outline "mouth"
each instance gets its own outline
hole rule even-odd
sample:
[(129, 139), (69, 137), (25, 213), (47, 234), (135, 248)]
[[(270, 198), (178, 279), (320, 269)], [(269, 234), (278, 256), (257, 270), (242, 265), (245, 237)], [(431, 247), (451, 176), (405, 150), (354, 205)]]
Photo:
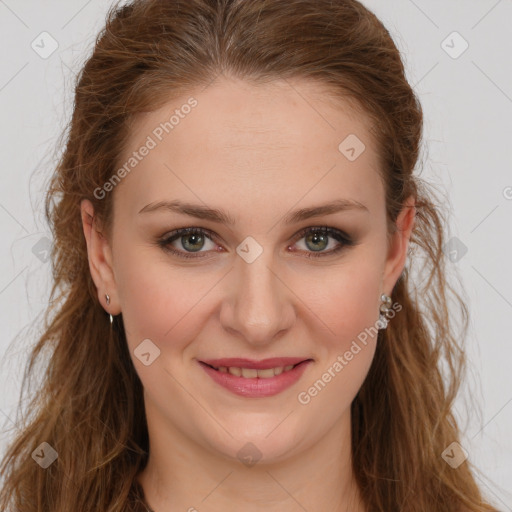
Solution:
[[(294, 364), (278, 365), (272, 366), (267, 363), (255, 363), (249, 364), (245, 363), (243, 366), (220, 364), (215, 365), (207, 363), (203, 361), (198, 362), (220, 373), (230, 374), (234, 376), (249, 379), (259, 378), (262, 379), (269, 379), (282, 374), (292, 371), (297, 367), (313, 360), (311, 359), (304, 359)], [(254, 368), (255, 365), (264, 366), (264, 368)]]
[(313, 363), (314, 359), (294, 358), (275, 358), (262, 361), (253, 361), (245, 359), (229, 359), (202, 361), (197, 360), (200, 366), (215, 383), (234, 394), (247, 398), (265, 398), (277, 395), (296, 384), (304, 373), (309, 365)]

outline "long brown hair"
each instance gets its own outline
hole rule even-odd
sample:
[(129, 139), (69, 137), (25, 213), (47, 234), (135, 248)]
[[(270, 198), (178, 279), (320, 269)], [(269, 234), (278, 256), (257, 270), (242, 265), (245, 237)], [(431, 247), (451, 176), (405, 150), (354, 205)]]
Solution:
[[(231, 75), (255, 84), (296, 77), (326, 85), (334, 96), (350, 102), (371, 120), (385, 185), (388, 223), (390, 234), (406, 198), (415, 197), (417, 214), (407, 264), (391, 295), (403, 308), (380, 335), (370, 373), (352, 404), (353, 462), (355, 474), (368, 511), (496, 511), (482, 499), (469, 459), (454, 469), (440, 455), (461, 436), (451, 408), (463, 378), (466, 363), (462, 345), (468, 325), (468, 312), (462, 299), (446, 278), (443, 227), (446, 221), (434, 191), (413, 172), (418, 162), (423, 126), (422, 106), (406, 79), (402, 59), (388, 31), (372, 13), (355, 0), (135, 0), (123, 6), (117, 4), (109, 10), (106, 25), (96, 40), (94, 51), (77, 77), (73, 114), (65, 135), (65, 148), (47, 190), (45, 212), (53, 233), (52, 268), (54, 280), (43, 333), (31, 353), (23, 378), (22, 395), (36, 365), (45, 355), (43, 381), (32, 396), (25, 422), (7, 450), (0, 470), (5, 482), (0, 494), (0, 509), (27, 512), (145, 511), (134, 479), (148, 461), (148, 437), (142, 387), (129, 355), (122, 321), (117, 318), (112, 331), (90, 274), (80, 212), (80, 201), (87, 197), (94, 205), (95, 219), (110, 237), (113, 193), (100, 199), (93, 193), (114, 175), (136, 114), (152, 110), (198, 86), (207, 86), (220, 74)], [(49, 467), (43, 470), (30, 455), (46, 441), (59, 455)], [(460, 314), (460, 330), (456, 333), (454, 312)], [(415, 266), (420, 273), (409, 281)], [(448, 314), (449, 297), (454, 301)]]

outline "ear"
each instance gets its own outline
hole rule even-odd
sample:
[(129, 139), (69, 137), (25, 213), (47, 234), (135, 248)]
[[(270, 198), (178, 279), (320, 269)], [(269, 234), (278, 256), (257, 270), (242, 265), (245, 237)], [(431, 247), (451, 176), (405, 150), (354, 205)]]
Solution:
[(404, 206), (398, 216), (396, 222), (397, 229), (391, 236), (385, 267), (383, 279), (383, 292), (390, 295), (405, 266), (410, 238), (415, 222), (416, 211), (414, 198), (411, 196), (405, 201)]
[[(108, 313), (116, 315), (121, 312), (119, 305), (117, 290), (117, 286), (115, 282), (112, 261), (112, 252), (108, 241), (98, 228), (96, 220), (94, 216), (94, 208), (92, 204), (89, 200), (85, 199), (81, 203), (81, 215), (84, 234), (86, 240), (90, 272), (97, 289), (98, 299)], [(110, 304), (107, 305), (105, 294), (108, 294), (110, 298)]]

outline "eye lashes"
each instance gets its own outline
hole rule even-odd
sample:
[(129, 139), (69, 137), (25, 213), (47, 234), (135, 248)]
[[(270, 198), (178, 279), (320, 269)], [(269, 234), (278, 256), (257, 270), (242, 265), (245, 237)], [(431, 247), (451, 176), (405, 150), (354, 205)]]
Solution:
[[(306, 257), (311, 258), (328, 257), (348, 247), (354, 246), (355, 242), (345, 233), (337, 229), (325, 226), (320, 227), (308, 227), (303, 229), (294, 236), (294, 243), (310, 233), (315, 234), (327, 235), (340, 243), (337, 247), (328, 251), (318, 251), (320, 252), (298, 250), (297, 252), (305, 253)], [(203, 258), (212, 251), (197, 251), (197, 253), (177, 250), (171, 246), (173, 242), (181, 237), (188, 235), (197, 235), (204, 236), (213, 241), (217, 240), (216, 234), (204, 228), (189, 227), (175, 230), (163, 238), (159, 239), (157, 243), (162, 249), (171, 253), (180, 258)]]

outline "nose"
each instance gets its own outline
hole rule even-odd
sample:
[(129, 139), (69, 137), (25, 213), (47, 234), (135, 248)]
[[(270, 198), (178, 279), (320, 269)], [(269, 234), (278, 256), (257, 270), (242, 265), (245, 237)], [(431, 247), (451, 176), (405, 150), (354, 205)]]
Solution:
[(239, 336), (246, 343), (256, 346), (262, 346), (270, 344), (289, 330), (295, 321), (296, 314), (294, 304), (295, 296), (287, 283), (282, 271), (271, 269), (271, 254), (267, 257), (267, 250), (263, 252), (253, 263), (248, 263), (241, 258), (237, 259), (228, 281), (225, 285), (227, 291), (222, 304), (220, 315), (220, 320), (224, 329)]

